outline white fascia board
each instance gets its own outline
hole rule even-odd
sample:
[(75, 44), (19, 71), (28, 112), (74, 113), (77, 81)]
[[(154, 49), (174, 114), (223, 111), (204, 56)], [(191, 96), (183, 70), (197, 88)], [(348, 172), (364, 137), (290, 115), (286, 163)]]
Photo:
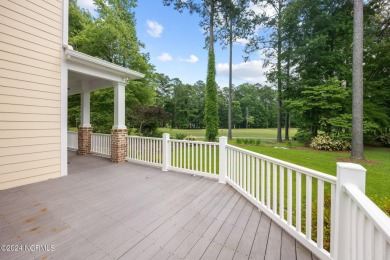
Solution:
[(117, 77), (119, 76), (123, 79), (118, 82), (126, 82), (130, 80), (140, 79), (145, 77), (145, 75), (139, 72), (125, 68), (115, 64), (102, 60), (80, 52), (73, 50), (71, 46), (65, 44), (64, 47), (65, 49), (66, 59), (75, 63), (80, 64), (86, 65), (90, 67), (96, 68), (102, 71), (105, 71), (116, 76)]

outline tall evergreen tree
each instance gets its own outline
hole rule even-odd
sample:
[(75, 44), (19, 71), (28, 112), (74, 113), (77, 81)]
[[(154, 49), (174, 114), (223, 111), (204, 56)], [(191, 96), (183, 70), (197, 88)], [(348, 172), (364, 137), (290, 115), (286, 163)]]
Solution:
[(173, 4), (174, 8), (181, 12), (185, 9), (189, 10), (190, 13), (198, 13), (202, 18), (200, 25), (207, 31), (208, 35), (206, 38), (206, 43), (208, 46), (208, 61), (206, 83), (205, 108), (205, 120), (206, 134), (205, 138), (210, 141), (215, 141), (218, 134), (218, 113), (217, 90), (217, 85), (215, 79), (216, 72), (215, 69), (215, 59), (214, 44), (215, 40), (214, 29), (215, 25), (220, 17), (220, 12), (231, 2), (228, 0), (204, 0), (200, 1), (194, 0), (188, 0), (184, 1), (180, 0), (163, 0), (163, 3), (168, 6)]

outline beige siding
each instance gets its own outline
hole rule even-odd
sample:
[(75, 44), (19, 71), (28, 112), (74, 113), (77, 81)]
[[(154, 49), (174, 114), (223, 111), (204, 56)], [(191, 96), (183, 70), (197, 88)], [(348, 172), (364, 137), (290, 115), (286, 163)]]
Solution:
[(0, 190), (60, 176), (60, 127), (61, 117), (60, 113), (61, 73), (62, 13), (62, 1), (46, 0), (0, 0), (0, 7)]

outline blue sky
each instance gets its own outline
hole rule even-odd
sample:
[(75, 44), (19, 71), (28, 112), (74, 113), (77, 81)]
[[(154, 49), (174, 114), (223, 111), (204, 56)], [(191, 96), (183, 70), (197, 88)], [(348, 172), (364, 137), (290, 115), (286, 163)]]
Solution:
[[(205, 36), (202, 29), (199, 25), (200, 17), (196, 14), (191, 15), (186, 11), (180, 13), (171, 7), (164, 6), (161, 0), (138, 0), (138, 6), (135, 10), (137, 23), (136, 29), (139, 40), (145, 44), (145, 49), (142, 51), (150, 53), (150, 61), (155, 67), (157, 72), (166, 74), (171, 78), (177, 77), (185, 83), (192, 84), (199, 80), (206, 81), (207, 63), (207, 50), (203, 48)], [(235, 42), (233, 52), (233, 84), (238, 85), (245, 82), (265, 84), (266, 79), (262, 65), (262, 61), (257, 53), (253, 54), (248, 62), (244, 62), (242, 56), (243, 45)], [(219, 43), (215, 44), (217, 74), (216, 81), (220, 87), (228, 87), (228, 68), (229, 56), (228, 49), (223, 49)], [(77, 0), (80, 7), (88, 9), (92, 14), (94, 9), (93, 0)]]

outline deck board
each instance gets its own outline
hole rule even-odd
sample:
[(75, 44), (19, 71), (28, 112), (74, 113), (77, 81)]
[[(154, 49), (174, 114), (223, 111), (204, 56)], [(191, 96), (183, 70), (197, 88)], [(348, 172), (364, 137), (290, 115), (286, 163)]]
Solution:
[(2, 191), (0, 191), (0, 239), (3, 244), (38, 244), (55, 246), (55, 251), (17, 252), (0, 252), (0, 259), (52, 258), (85, 259), (264, 259), (316, 259), (311, 253), (268, 217), (231, 187), (207, 178), (172, 172), (163, 172), (158, 169), (128, 163), (112, 164), (108, 159), (92, 156), (78, 156), (73, 152), (69, 152), (69, 175), (64, 177)]

